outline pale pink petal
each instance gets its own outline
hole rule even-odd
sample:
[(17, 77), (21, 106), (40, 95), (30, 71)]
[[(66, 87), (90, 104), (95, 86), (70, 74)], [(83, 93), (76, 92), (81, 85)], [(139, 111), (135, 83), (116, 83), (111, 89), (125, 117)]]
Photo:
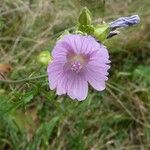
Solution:
[(71, 80), (68, 86), (68, 94), (72, 99), (76, 99), (80, 101), (84, 100), (85, 99), (86, 99), (88, 92), (88, 84), (84, 77), (85, 76), (81, 76), (75, 75), (73, 78), (72, 82)]
[[(98, 43), (95, 43), (95, 39), (91, 36), (84, 36), (81, 50), (81, 53), (88, 54), (90, 52), (92, 52), (98, 50), (99, 46)], [(94, 43), (94, 47), (93, 45)]]
[(86, 76), (88, 81), (92, 87), (99, 91), (101, 91), (105, 89), (105, 81), (108, 80), (107, 76), (99, 70), (98, 66), (96, 69), (96, 66), (94, 70), (94, 68), (90, 68), (90, 66), (87, 70)]
[(71, 49), (76, 53), (78, 53), (78, 49), (76, 47), (75, 42), (77, 35), (76, 34), (74, 35), (66, 36), (68, 35), (64, 36), (64, 41), (70, 46), (70, 50)]
[(68, 79), (67, 74), (66, 74), (63, 72), (60, 77), (59, 82), (59, 84), (57, 84), (56, 94), (59, 95), (66, 94), (67, 92), (67, 85)]
[(47, 69), (48, 75), (48, 77), (50, 89), (52, 89), (52, 90), (56, 88), (57, 86), (57, 84), (60, 78), (62, 73), (63, 73), (63, 67), (64, 63), (58, 62), (53, 62), (49, 64)]

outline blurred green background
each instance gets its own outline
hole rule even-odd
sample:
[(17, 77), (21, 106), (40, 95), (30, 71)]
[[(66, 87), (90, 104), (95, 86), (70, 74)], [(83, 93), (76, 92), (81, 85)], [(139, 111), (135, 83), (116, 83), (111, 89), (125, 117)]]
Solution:
[[(150, 31), (150, 1), (148, 0), (68, 0), (0, 0), (0, 94), (0, 150), (94, 150), (150, 150)], [(38, 55), (44, 50), (51, 51), (59, 34), (64, 30), (75, 26), (82, 6), (87, 6), (93, 14), (93, 19), (94, 23), (99, 23), (103, 20), (109, 22), (122, 16), (128, 16), (138, 14), (141, 19), (141, 23), (136, 26), (121, 30), (121, 34), (106, 41), (105, 44), (110, 52), (111, 66), (109, 78), (106, 90), (102, 92), (98, 92), (91, 89), (86, 100), (82, 102), (74, 101), (67, 97), (63, 96), (56, 96), (54, 91), (49, 90), (47, 78), (39, 76), (46, 73), (46, 67), (38, 62)], [(17, 83), (9, 82), (11, 80), (20, 80), (26, 78), (27, 81), (22, 81)], [(28, 79), (37, 76), (37, 80), (30, 80)]]

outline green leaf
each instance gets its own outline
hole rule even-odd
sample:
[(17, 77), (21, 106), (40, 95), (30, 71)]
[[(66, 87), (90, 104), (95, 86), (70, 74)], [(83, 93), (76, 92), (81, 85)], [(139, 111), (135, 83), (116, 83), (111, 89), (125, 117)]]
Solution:
[(101, 24), (103, 25), (99, 25), (94, 28), (94, 35), (98, 40), (102, 42), (108, 37), (110, 30), (108, 24)]
[(51, 135), (53, 130), (60, 118), (61, 117), (57, 116), (53, 118), (52, 119), (50, 122), (46, 122), (44, 123), (42, 129), (43, 127), (43, 132), (47, 140), (49, 139)]
[(0, 95), (0, 114), (3, 114), (10, 111), (12, 106), (12, 105), (9, 101), (9, 100), (6, 96)]
[(26, 93), (23, 95), (22, 102), (25, 104), (29, 103), (33, 98), (33, 92), (30, 92)]
[(87, 7), (84, 7), (82, 10), (78, 20), (79, 24), (79, 26), (82, 25), (90, 25), (91, 23), (91, 14)]
[(137, 66), (137, 67), (133, 72), (133, 78), (136, 80), (140, 79), (141, 81), (141, 83), (147, 83), (145, 84), (150, 85), (150, 75), (149, 77), (150, 71), (150, 67), (148, 66), (144, 66), (141, 65)]
[(55, 117), (50, 120), (52, 121), (47, 122), (43, 122), (38, 129), (37, 129), (33, 139), (33, 141), (31, 141), (31, 143), (27, 146), (29, 146), (28, 149), (37, 149), (38, 146), (42, 143), (47, 147), (44, 149), (49, 149), (48, 146), (49, 138), (50, 138), (55, 127), (58, 123), (58, 121), (59, 121), (61, 117), (59, 116), (55, 116)]

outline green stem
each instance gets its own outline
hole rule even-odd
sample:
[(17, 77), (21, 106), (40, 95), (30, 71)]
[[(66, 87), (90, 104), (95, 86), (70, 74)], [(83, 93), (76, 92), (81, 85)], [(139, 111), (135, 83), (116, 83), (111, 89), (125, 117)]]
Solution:
[(106, 0), (103, 0), (103, 7), (102, 18), (102, 22), (103, 24), (105, 14), (105, 10)]
[(7, 83), (10, 84), (8, 83), (13, 84), (25, 82), (28, 82), (33, 80), (42, 79), (40, 78), (45, 78), (48, 76), (46, 74), (42, 74), (44, 75), (40, 75), (35, 77), (30, 78), (26, 78), (18, 80), (0, 80), (0, 83)]

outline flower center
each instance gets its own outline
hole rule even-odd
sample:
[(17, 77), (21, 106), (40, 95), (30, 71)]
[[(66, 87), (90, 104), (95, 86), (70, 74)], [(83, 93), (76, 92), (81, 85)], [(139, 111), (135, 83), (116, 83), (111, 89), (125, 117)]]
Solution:
[(75, 61), (76, 62), (77, 61), (81, 63), (84, 63), (85, 62), (85, 58), (81, 55), (76, 55), (72, 57), (71, 60), (71, 61)]
[(75, 55), (71, 56), (69, 60), (71, 64), (71, 70), (77, 73), (79, 73), (85, 65), (87, 60), (87, 58), (83, 55), (79, 54), (81, 55)]
[(76, 62), (71, 63), (71, 70), (77, 72), (75, 73), (79, 73), (83, 67), (83, 65), (78, 61), (74, 61)]
[(74, 72), (77, 73), (81, 72), (88, 62), (89, 60), (89, 56), (87, 55), (81, 54), (69, 53), (67, 56), (68, 61), (67, 62), (64, 66), (64, 69), (67, 70), (65, 71), (70, 70)]

